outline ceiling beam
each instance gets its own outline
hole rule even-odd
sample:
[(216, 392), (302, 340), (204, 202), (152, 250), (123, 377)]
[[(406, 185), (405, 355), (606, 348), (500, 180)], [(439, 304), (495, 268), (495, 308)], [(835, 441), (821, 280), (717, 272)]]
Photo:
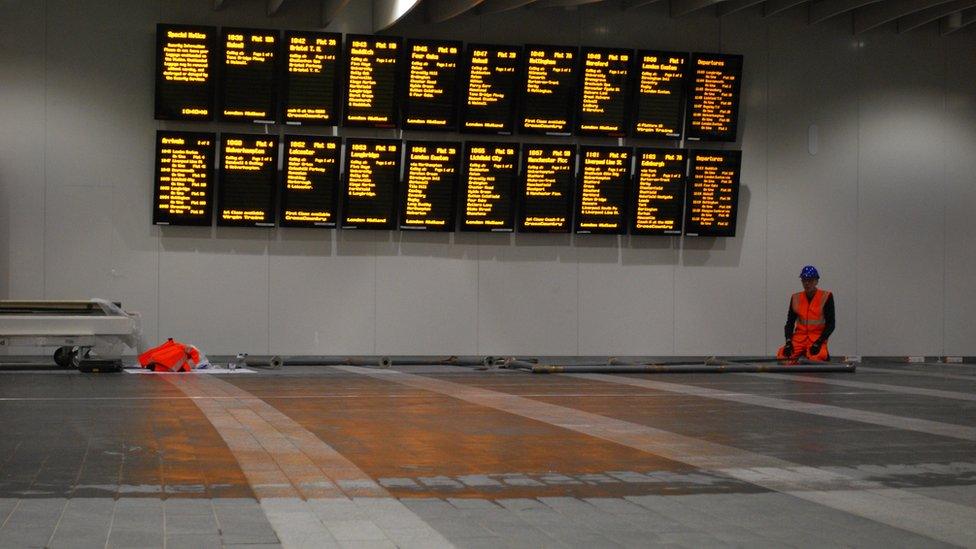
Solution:
[(717, 6), (717, 15), (721, 17), (747, 9), (763, 2), (765, 0), (729, 0), (721, 3)]
[(935, 21), (970, 8), (976, 7), (976, 0), (955, 0), (944, 4), (926, 9), (908, 16), (902, 17), (898, 19), (897, 24), (898, 32), (901, 33), (907, 32), (926, 25)]
[(535, 0), (486, 0), (478, 6), (477, 11), (480, 14), (487, 14), (503, 12), (519, 8), (526, 5), (530, 4)]
[(716, 4), (723, 0), (670, 0), (670, 14), (672, 18), (684, 16)]
[(894, 21), (901, 17), (905, 17), (924, 10), (947, 3), (952, 0), (887, 0), (886, 2), (874, 4), (854, 11), (854, 34), (860, 34)]
[(810, 0), (766, 0), (763, 7), (763, 13), (764, 17), (767, 17), (775, 15), (800, 5), (808, 2)]
[(382, 31), (392, 26), (409, 13), (419, 4), (421, 0), (372, 0), (373, 8), (372, 27), (374, 33)]
[(810, 6), (810, 23), (815, 24), (860, 8), (881, 1), (879, 0), (819, 0), (814, 2)]
[(954, 33), (972, 24), (976, 23), (976, 9), (970, 9), (944, 17), (940, 22), (940, 33), (944, 36)]
[(322, 5), (321, 28), (325, 28), (333, 21), (340, 11), (346, 7), (350, 0), (323, 0)]
[(463, 14), (473, 9), (485, 0), (426, 0), (425, 5), (427, 21), (436, 23), (443, 22)]
[(622, 8), (626, 10), (632, 9), (658, 2), (660, 0), (624, 0), (622, 4)]
[(267, 7), (267, 15), (270, 17), (276, 15), (280, 10), (285, 1), (286, 0), (268, 0)]
[(536, 0), (529, 8), (536, 9), (567, 7), (572, 7), (600, 2), (604, 0)]

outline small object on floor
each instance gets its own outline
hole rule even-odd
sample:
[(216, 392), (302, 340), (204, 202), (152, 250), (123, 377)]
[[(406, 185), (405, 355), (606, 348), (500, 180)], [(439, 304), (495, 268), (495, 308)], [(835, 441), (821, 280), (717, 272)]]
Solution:
[(123, 365), (120, 360), (108, 360), (84, 359), (78, 363), (78, 370), (83, 373), (117, 373), (122, 371)]

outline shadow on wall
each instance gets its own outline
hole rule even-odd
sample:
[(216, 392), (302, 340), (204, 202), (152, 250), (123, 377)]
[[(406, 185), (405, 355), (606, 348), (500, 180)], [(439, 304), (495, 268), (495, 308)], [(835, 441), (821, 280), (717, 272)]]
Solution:
[(741, 259), (742, 245), (745, 233), (751, 194), (748, 186), (741, 185), (739, 191), (736, 234), (736, 238), (702, 237), (684, 237), (680, 243), (680, 265), (685, 266), (719, 266), (732, 267), (739, 266)]

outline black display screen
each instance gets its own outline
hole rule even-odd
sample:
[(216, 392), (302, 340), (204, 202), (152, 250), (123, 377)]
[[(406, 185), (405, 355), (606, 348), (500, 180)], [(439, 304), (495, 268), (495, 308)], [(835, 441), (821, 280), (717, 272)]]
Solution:
[(735, 237), (736, 221), (740, 173), (741, 151), (689, 151), (690, 160), (685, 212), (684, 234), (690, 236), (708, 236)]
[(515, 115), (515, 107), (520, 81), (522, 52), (521, 47), (473, 44), (469, 44), (466, 55), (466, 68), (465, 93), (461, 111), (462, 130), (466, 132), (481, 133), (510, 134), (513, 130)]
[(633, 50), (598, 48), (583, 48), (580, 53), (581, 61), (581, 82), (577, 108), (577, 132), (582, 135), (599, 135), (622, 137), (626, 135), (630, 126), (629, 115), (629, 102), (634, 55)]
[(405, 147), (405, 173), (401, 187), (399, 224), (401, 229), (441, 231), (453, 231), (455, 227), (456, 193), (460, 169), (461, 144), (454, 142), (406, 142)]
[(214, 157), (216, 138), (214, 133), (158, 131), (156, 136), (153, 223), (160, 225), (177, 225), (208, 226), (212, 225), (212, 209)]
[(683, 53), (660, 51), (640, 51), (637, 55), (637, 82), (633, 134), (638, 137), (680, 139), (682, 131), (688, 59), (688, 55)]
[(640, 148), (636, 152), (636, 165), (630, 229), (632, 234), (655, 235), (681, 234), (683, 214), (687, 161), (687, 152), (680, 149), (662, 149)]
[(278, 138), (272, 135), (238, 134), (221, 134), (221, 166), (219, 172), (217, 212), (217, 226), (273, 227), (275, 223), (275, 214), (274, 203), (277, 174)]
[(457, 128), (458, 97), (462, 43), (453, 41), (409, 40), (407, 46), (407, 80), (402, 109), (402, 128), (407, 129), (454, 130)]
[(337, 137), (299, 136), (286, 136), (284, 140), (284, 158), (279, 197), (279, 225), (285, 227), (335, 227), (338, 209), (339, 167), (341, 139)]
[(690, 79), (688, 101), (689, 117), (685, 136), (689, 140), (724, 141), (735, 141), (740, 100), (740, 91), (743, 57), (739, 55), (705, 54), (697, 53), (692, 55), (690, 65)]
[(525, 75), (521, 98), (520, 131), (524, 133), (559, 134), (565, 135), (571, 133), (573, 126), (573, 115), (575, 107), (577, 76), (576, 71), (578, 50), (574, 47), (546, 46), (525, 46)]
[(402, 39), (395, 37), (389, 37), (365, 35), (347, 35), (345, 46), (345, 82), (346, 92), (343, 125), (359, 127), (392, 128), (397, 127), (397, 79), (401, 57)]
[(461, 229), (468, 231), (483, 231), (512, 232), (514, 224), (514, 192), (517, 175), (518, 145), (513, 143), (481, 142), (466, 142), (465, 147), (464, 170), (464, 191), (462, 200)]
[(397, 140), (347, 139), (345, 155), (345, 181), (341, 228), (346, 229), (395, 229), (397, 186), (400, 170), (401, 142)]
[(224, 121), (237, 121), (274, 123), (276, 119), (276, 85), (278, 49), (278, 30), (270, 30), (234, 28), (223, 28), (221, 33), (222, 41), (220, 65), (221, 69), (220, 104), (220, 119)]
[(628, 200), (630, 192), (632, 149), (619, 147), (604, 147), (582, 146), (580, 150), (580, 170), (576, 203), (576, 233), (592, 233), (625, 234), (627, 227)]
[(284, 37), (285, 42), (284, 101), (282, 112), (284, 122), (293, 125), (337, 125), (339, 118), (339, 72), (342, 38), (341, 34), (330, 33), (286, 31)]
[(537, 232), (560, 233), (570, 232), (572, 219), (576, 145), (527, 144), (522, 146), (522, 164), (519, 193), (519, 209), (518, 228), (519, 232)]
[(215, 95), (213, 63), (217, 28), (205, 26), (174, 25), (158, 24), (156, 32), (155, 118), (161, 120), (213, 120)]

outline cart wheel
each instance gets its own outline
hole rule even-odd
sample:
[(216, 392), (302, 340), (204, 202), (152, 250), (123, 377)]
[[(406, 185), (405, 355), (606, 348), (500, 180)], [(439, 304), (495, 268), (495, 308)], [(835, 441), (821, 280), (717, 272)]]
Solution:
[(55, 351), (53, 357), (56, 364), (62, 368), (69, 368), (73, 366), (73, 362), (76, 352), (74, 348), (70, 346), (62, 346)]

